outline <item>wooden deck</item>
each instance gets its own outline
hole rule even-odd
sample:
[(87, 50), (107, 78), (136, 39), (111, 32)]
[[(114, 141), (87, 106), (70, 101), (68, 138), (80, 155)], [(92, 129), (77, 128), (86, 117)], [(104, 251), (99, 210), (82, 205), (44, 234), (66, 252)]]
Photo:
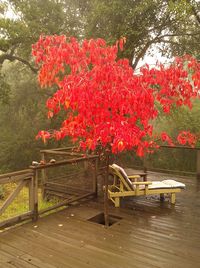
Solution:
[[(167, 203), (161, 203), (158, 199), (154, 197), (146, 199), (141, 197), (127, 200), (120, 209), (115, 209), (111, 203), (110, 214), (122, 217), (121, 220), (106, 229), (103, 225), (91, 222), (87, 220), (102, 211), (102, 202), (92, 201), (72, 206), (64, 210), (42, 218), (36, 223), (28, 223), (18, 227), (10, 229), (0, 233), (0, 267), (3, 268), (56, 268), (109, 268), (154, 268), (158, 267), (167, 268), (200, 268), (200, 184), (194, 179), (176, 178), (180, 181), (186, 183), (187, 189), (181, 193), (177, 195), (177, 202), (174, 207)], [(160, 176), (165, 178), (170, 176)]]

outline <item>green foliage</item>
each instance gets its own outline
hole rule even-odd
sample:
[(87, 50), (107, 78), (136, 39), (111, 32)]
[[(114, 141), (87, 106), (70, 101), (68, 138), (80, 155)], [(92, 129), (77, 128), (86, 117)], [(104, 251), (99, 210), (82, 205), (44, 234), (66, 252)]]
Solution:
[[(17, 59), (26, 64), (34, 71), (36, 71), (31, 64), (30, 56), (31, 46), (38, 38), (41, 33), (48, 34), (60, 34), (73, 35), (81, 39), (86, 37), (91, 38), (101, 37), (112, 43), (119, 39), (120, 37), (125, 36), (127, 40), (125, 51), (122, 55), (130, 59), (135, 68), (139, 60), (151, 49), (153, 44), (161, 44), (160, 48), (163, 54), (168, 55), (181, 55), (185, 53), (199, 54), (199, 29), (200, 19), (198, 13), (200, 3), (196, 1), (183, 0), (179, 1), (144, 0), (140, 1), (132, 0), (76, 0), (72, 1), (68, 0), (62, 0), (58, 1), (54, 0), (5, 0), (0, 7), (1, 14), (0, 19), (0, 27), (2, 33), (0, 37), (0, 49), (4, 54), (0, 56), (0, 62), (4, 62), (5, 58), (12, 61)], [(6, 17), (6, 10), (12, 10), (14, 17), (12, 18)]]
[(161, 132), (167, 130), (169, 134), (173, 137), (175, 137), (178, 133), (179, 132), (183, 130), (189, 130), (193, 133), (199, 134), (200, 118), (200, 100), (198, 99), (194, 101), (192, 110), (186, 107), (182, 107), (178, 112), (175, 108), (172, 113), (169, 117), (160, 117), (160, 119), (157, 123), (157, 128), (156, 126), (157, 131)]
[(9, 103), (9, 99), (10, 87), (8, 83), (6, 82), (5, 77), (1, 72), (1, 69), (0, 71), (0, 103), (3, 104), (7, 104)]
[[(160, 117), (155, 128), (158, 133), (163, 131), (168, 133), (171, 137), (175, 138), (179, 132), (185, 130), (189, 130), (194, 133), (199, 137), (200, 131), (199, 132), (200, 120), (200, 100), (196, 100), (193, 104), (193, 108), (191, 111), (189, 108), (183, 107), (178, 111), (174, 109), (172, 113), (169, 117)], [(191, 150), (162, 148), (154, 154), (147, 157), (148, 165), (150, 167), (164, 169), (184, 171), (191, 172), (196, 172), (196, 151)], [(198, 140), (196, 147), (200, 147), (200, 144)]]
[[(49, 129), (57, 127), (47, 118), (45, 106), (46, 99), (51, 95), (54, 89), (47, 91), (43, 91), (38, 88), (35, 74), (38, 70), (32, 65), (31, 52), (31, 46), (38, 38), (41, 33), (48, 34), (58, 34), (67, 33), (71, 35), (78, 35), (79, 29), (75, 8), (71, 1), (35, 0), (11, 0), (2, 2), (0, 6), (0, 26), (1, 30), (0, 41), (0, 64), (2, 64), (0, 82), (0, 101), (3, 105), (0, 106), (0, 129), (1, 149), (0, 154), (1, 172), (11, 171), (26, 168), (31, 164), (32, 160), (40, 160), (39, 149), (56, 146), (55, 147), (59, 146), (61, 142), (44, 144), (40, 141), (36, 140), (35, 137), (40, 129)], [(7, 16), (7, 11), (12, 12), (12, 17)]]
[(145, 0), (141, 1), (123, 0), (104, 0), (100, 1), (96, 0), (87, 1), (88, 7), (84, 9), (85, 15), (86, 25), (85, 29), (87, 37), (101, 37), (112, 43), (124, 35), (127, 39), (127, 41), (124, 54), (122, 56), (128, 57), (135, 68), (139, 60), (151, 49), (153, 44), (160, 44), (159, 47), (164, 56), (170, 56), (175, 54), (182, 55), (189, 52), (193, 54), (198, 51), (199, 45), (198, 41), (200, 36), (197, 19), (193, 18), (193, 8), (198, 11), (197, 1), (163, 1), (157, 0), (151, 1)]
[[(12, 171), (26, 168), (31, 164), (32, 160), (40, 160), (39, 151), (41, 149), (60, 145), (55, 142), (51, 145), (51, 141), (47, 144), (43, 144), (43, 142), (35, 139), (36, 135), (40, 129), (48, 129), (55, 128), (50, 119), (47, 119), (47, 112), (45, 106), (45, 102), (47, 97), (50, 92), (45, 91), (38, 88), (36, 80), (36, 77), (22, 68), (18, 65), (8, 65), (5, 71), (7, 81), (10, 85), (11, 91), (9, 105), (4, 105), (0, 107), (0, 131), (1, 149), (0, 154), (1, 172)], [(19, 72), (15, 72), (17, 68)]]
[[(37, 70), (32, 66), (31, 55), (31, 45), (38, 39), (41, 34), (60, 34), (64, 33), (68, 35), (76, 35), (80, 34), (79, 22), (77, 18), (77, 12), (75, 6), (70, 1), (36, 0), (10, 0), (8, 1), (4, 1), (4, 7), (1, 8), (0, 23), (1, 32), (0, 39), (0, 51), (3, 51), (0, 55), (0, 63), (3, 63), (6, 59), (12, 61), (17, 60), (28, 66), (33, 71)], [(8, 9), (12, 14), (11, 18), (5, 15)]]
[(199, 29), (200, 25), (200, 16), (198, 12), (200, 9), (200, 2), (192, 0), (183, 0), (179, 1), (169, 1), (169, 8), (174, 14), (177, 21), (175, 24), (170, 26), (170, 31), (174, 33), (177, 32), (177, 36), (171, 36), (170, 40), (171, 42), (171, 48), (173, 55), (191, 54), (199, 58), (200, 56), (200, 42), (199, 44), (200, 37), (200, 33)]

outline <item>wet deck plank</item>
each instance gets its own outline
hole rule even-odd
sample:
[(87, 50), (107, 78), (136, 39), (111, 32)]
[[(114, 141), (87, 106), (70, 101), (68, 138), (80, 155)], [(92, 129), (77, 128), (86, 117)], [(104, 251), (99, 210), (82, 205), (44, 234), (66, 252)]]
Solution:
[[(11, 268), (17, 267), (28, 268), (32, 268), (36, 267), (40, 268), (75, 268), (79, 267), (88, 268), (110, 268), (117, 267), (154, 268), (158, 267), (167, 268), (193, 268), (200, 267), (200, 258), (199, 254), (200, 246), (200, 185), (194, 178), (176, 178), (180, 181), (186, 183), (187, 189), (181, 193), (177, 195), (177, 202), (174, 207), (166, 202), (161, 204), (157, 197), (141, 198), (143, 197), (126, 199), (122, 204), (122, 208), (118, 209), (114, 208), (111, 203), (110, 209), (110, 213), (122, 217), (122, 219), (107, 229), (100, 224), (93, 223), (87, 220), (103, 210), (101, 201), (91, 201), (88, 203), (78, 205), (40, 219), (37, 223), (29, 223), (19, 227), (0, 233), (0, 267)], [(160, 176), (156, 176), (157, 179), (167, 179), (169, 176)], [(154, 178), (153, 173), (150, 177)]]

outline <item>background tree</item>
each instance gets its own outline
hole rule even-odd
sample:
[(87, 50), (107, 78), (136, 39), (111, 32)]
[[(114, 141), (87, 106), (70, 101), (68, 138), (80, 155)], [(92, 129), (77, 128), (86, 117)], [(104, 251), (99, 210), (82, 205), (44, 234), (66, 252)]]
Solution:
[[(18, 1), (12, 0), (0, 2), (0, 27), (1, 31), (0, 38), (0, 91), (1, 111), (0, 121), (1, 121), (0, 129), (1, 151), (0, 155), (1, 165), (1, 172), (16, 170), (22, 168), (26, 168), (33, 160), (39, 158), (39, 149), (45, 146), (51, 146), (51, 144), (45, 145), (41, 142), (36, 141), (35, 137), (41, 126), (55, 127), (54, 122), (51, 126), (50, 121), (46, 119), (44, 103), (47, 96), (52, 93), (55, 89), (49, 89), (49, 91), (42, 92), (38, 87), (37, 78), (37, 68), (35, 68), (31, 56), (31, 46), (33, 42), (37, 40), (41, 32), (52, 34), (66, 32), (69, 34), (80, 34), (81, 30), (78, 29), (79, 25), (73, 5), (70, 1), (58, 1), (46, 0), (42, 1), (36, 0), (24, 0)], [(58, 147), (58, 142), (53, 145)]]
[[(72, 3), (72, 1), (65, 0), (61, 1), (51, 0), (20, 0), (22, 1), (14, 0), (5, 0), (1, 5), (0, 28), (1, 26), (0, 47), (1, 54), (0, 58), (1, 65), (5, 60), (14, 61), (16, 60), (24, 64), (34, 72), (38, 71), (33, 66), (31, 60), (31, 44), (36, 41), (41, 33), (48, 34), (60, 34), (64, 33), (70, 35), (80, 35), (81, 33), (77, 17), (77, 13), (76, 9)], [(11, 14), (11, 17), (8, 16), (8, 10)]]
[(196, 56), (198, 59), (200, 56), (200, 46), (199, 42), (200, 38), (200, 12), (199, 14), (200, 6), (200, 1), (187, 0), (185, 1), (171, 1), (170, 5), (170, 9), (175, 11), (177, 22), (176, 24), (172, 25), (172, 28), (170, 28), (173, 33), (176, 32), (179, 34), (176, 36), (172, 36), (171, 39), (171, 45), (172, 55), (179, 55), (190, 54)]
[(197, 1), (188, 1), (184, 0), (178, 1), (165, 1), (155, 0), (151, 1), (145, 0), (141, 1), (127, 0), (104, 0), (100, 1), (97, 0), (87, 1), (89, 7), (85, 10), (86, 30), (86, 38), (100, 37), (111, 43), (123, 36), (127, 38), (126, 48), (121, 57), (128, 57), (134, 68), (138, 65), (139, 60), (145, 56), (147, 52), (150, 53), (153, 46), (158, 45), (159, 49), (164, 56), (182, 55), (187, 52), (191, 54), (198, 53), (199, 49), (200, 30), (199, 27), (199, 14), (198, 12), (200, 3)]
[[(16, 71), (17, 66), (8, 64), (6, 64), (2, 70), (6, 80), (10, 87), (8, 103), (1, 104), (0, 109), (0, 138), (1, 142), (0, 144), (1, 148), (0, 153), (1, 173), (26, 168), (30, 165), (33, 160), (39, 160), (40, 158), (39, 150), (48, 146), (52, 146), (51, 141), (48, 145), (35, 139), (39, 128), (43, 127), (52, 128), (56, 127), (55, 123), (51, 120), (47, 120), (46, 117), (45, 101), (47, 97), (47, 94), (39, 89), (35, 82), (35, 78), (32, 74), (22, 70), (18, 74)], [(55, 142), (53, 146), (58, 146), (59, 142)]]
[[(76, 1), (64, 0), (59, 1), (53, 0), (46, 0), (42, 1), (38, 0), (5, 0), (1, 5), (1, 12), (0, 23), (1, 29), (0, 50), (2, 53), (0, 57), (0, 62), (3, 63), (6, 59), (11, 61), (18, 60), (27, 65), (32, 71), (36, 71), (30, 59), (30, 51), (31, 43), (35, 42), (41, 33), (48, 34), (65, 34), (69, 36), (75, 36), (80, 39), (87, 38), (103, 38), (111, 43), (123, 36), (127, 37), (126, 50), (120, 55), (128, 58), (135, 68), (142, 57), (151, 50), (154, 44), (160, 44), (159, 48), (165, 56), (182, 55), (185, 53), (198, 54), (200, 33), (199, 26), (200, 19), (198, 11), (200, 7), (199, 1), (187, 0), (175, 1), (169, 0), (165, 1), (157, 0), (150, 1), (146, 0), (141, 1), (131, 0), (104, 0), (100, 1), (96, 0), (74, 0)], [(13, 18), (6, 16), (8, 10), (12, 10)]]

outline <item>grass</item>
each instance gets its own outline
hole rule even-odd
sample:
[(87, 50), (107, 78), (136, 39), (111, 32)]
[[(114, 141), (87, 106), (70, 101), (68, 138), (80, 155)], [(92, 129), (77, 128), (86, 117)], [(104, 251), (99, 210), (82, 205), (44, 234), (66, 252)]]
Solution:
[[(5, 220), (19, 215), (25, 213), (29, 211), (29, 191), (28, 187), (24, 187), (13, 201), (11, 204), (0, 217), (0, 222)], [(38, 189), (38, 209), (41, 210), (52, 206), (58, 203), (58, 200), (54, 199), (50, 200), (51, 201), (46, 201), (42, 199), (41, 189)], [(16, 184), (14, 183), (10, 183), (3, 186), (3, 194), (1, 195), (0, 204), (0, 208), (4, 202), (8, 197), (14, 190), (16, 188)]]

